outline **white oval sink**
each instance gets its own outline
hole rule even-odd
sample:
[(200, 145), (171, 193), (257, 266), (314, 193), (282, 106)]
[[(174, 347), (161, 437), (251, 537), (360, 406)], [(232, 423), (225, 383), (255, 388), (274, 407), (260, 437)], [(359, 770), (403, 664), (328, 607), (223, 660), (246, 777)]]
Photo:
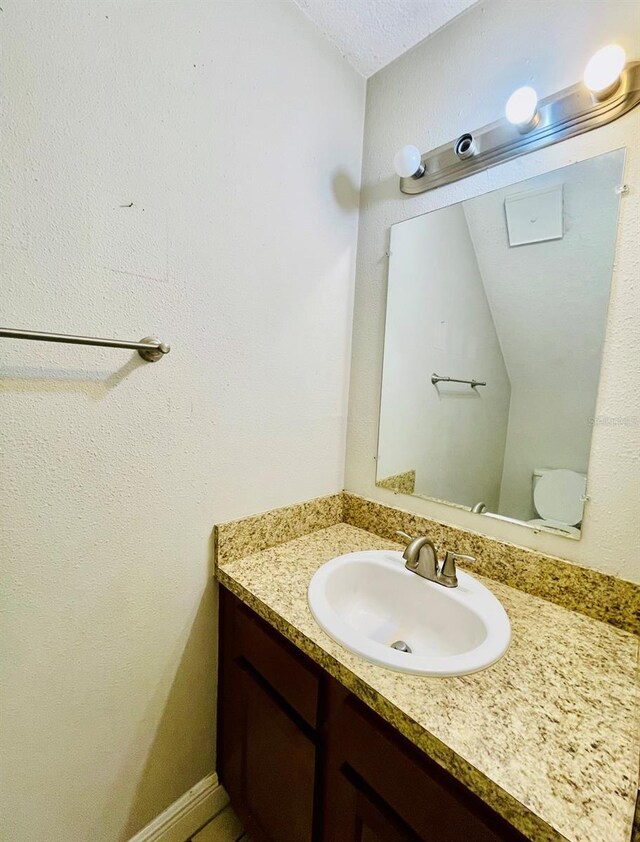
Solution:
[[(486, 587), (470, 575), (458, 569), (458, 588), (448, 588), (429, 581), (406, 569), (400, 551), (368, 551), (346, 554), (325, 563), (312, 577), (308, 590), (308, 601), (313, 616), (326, 633), (346, 648), (372, 662), (400, 672), (429, 675), (453, 676), (471, 673), (485, 668), (496, 662), (507, 651), (511, 634), (510, 622), (501, 604)], [(411, 653), (391, 648), (400, 641), (409, 646)]]

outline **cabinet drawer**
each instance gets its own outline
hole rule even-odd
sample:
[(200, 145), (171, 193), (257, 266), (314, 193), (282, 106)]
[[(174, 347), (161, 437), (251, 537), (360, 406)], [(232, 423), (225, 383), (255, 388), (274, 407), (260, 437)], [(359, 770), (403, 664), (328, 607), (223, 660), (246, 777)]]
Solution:
[(315, 729), (318, 724), (319, 677), (311, 662), (290, 643), (248, 608), (238, 603), (235, 617), (236, 653), (248, 663), (305, 722)]

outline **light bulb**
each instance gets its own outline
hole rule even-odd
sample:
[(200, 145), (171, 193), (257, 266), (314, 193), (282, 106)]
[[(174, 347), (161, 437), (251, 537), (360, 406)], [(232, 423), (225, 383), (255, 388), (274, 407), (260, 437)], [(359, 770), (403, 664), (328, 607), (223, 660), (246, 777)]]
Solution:
[(413, 177), (418, 178), (424, 174), (425, 168), (421, 160), (421, 155), (419, 149), (412, 145), (406, 145), (399, 150), (394, 157), (394, 168), (396, 172), (400, 177), (405, 178)]
[(585, 86), (593, 93), (596, 98), (604, 98), (614, 92), (618, 86), (621, 74), (626, 62), (626, 55), (624, 49), (618, 45), (613, 44), (603, 47), (593, 55), (586, 66), (583, 77)]
[(508, 121), (521, 129), (528, 129), (534, 127), (537, 110), (538, 99), (536, 91), (531, 86), (525, 86), (519, 88), (511, 94), (507, 102), (505, 109), (505, 114)]

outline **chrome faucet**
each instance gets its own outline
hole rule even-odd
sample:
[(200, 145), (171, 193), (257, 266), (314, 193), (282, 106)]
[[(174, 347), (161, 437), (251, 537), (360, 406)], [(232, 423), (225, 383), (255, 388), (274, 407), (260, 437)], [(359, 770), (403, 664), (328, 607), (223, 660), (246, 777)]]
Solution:
[(397, 531), (397, 535), (403, 538), (408, 543), (403, 555), (407, 569), (428, 580), (450, 588), (459, 586), (456, 571), (456, 560), (476, 561), (473, 557), (454, 553), (447, 550), (441, 563), (438, 559), (437, 548), (429, 538), (423, 536), (414, 538), (403, 531)]

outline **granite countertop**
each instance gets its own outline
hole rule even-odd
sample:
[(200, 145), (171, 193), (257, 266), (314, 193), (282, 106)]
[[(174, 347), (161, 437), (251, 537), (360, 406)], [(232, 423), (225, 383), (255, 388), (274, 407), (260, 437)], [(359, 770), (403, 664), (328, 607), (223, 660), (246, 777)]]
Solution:
[(403, 549), (394, 543), (348, 524), (340, 523), (279, 545), (217, 566), (216, 576), (224, 585), (515, 826), (534, 842), (630, 842), (638, 782), (640, 697), (636, 676), (639, 640), (636, 636), (476, 574), (503, 604), (512, 624), (512, 644), (503, 658), (494, 666), (470, 676), (439, 678), (400, 674), (372, 664), (342, 648), (320, 629), (307, 607), (307, 586), (315, 570), (327, 560), (347, 552), (371, 549)]

